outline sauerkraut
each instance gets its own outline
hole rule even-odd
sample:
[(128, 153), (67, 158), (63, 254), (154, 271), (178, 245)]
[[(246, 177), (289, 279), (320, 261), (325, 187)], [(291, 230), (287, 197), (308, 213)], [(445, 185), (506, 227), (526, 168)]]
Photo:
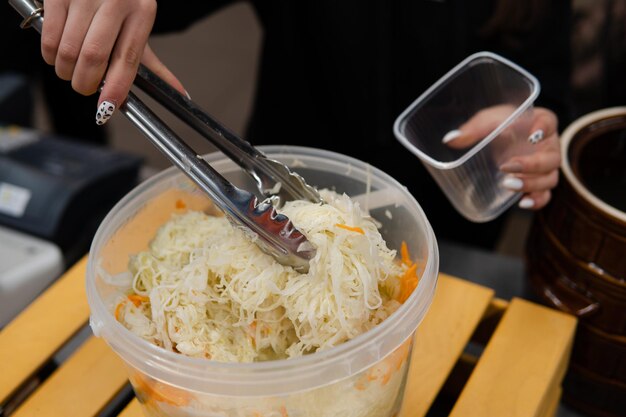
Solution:
[(232, 227), (226, 218), (195, 211), (175, 215), (161, 227), (146, 251), (134, 255), (128, 263), (133, 283), (125, 298), (117, 300), (115, 312), (117, 320), (138, 336), (167, 350), (218, 361), (247, 362), (290, 358), (332, 347), (348, 341), (383, 321), (401, 305), (414, 289), (420, 272), (404, 250), (401, 257), (385, 243), (373, 219), (356, 203), (346, 196), (327, 190), (320, 190), (325, 205), (302, 201), (287, 202), (281, 210), (317, 249), (308, 273), (303, 274), (280, 264), (263, 252), (238, 229)]

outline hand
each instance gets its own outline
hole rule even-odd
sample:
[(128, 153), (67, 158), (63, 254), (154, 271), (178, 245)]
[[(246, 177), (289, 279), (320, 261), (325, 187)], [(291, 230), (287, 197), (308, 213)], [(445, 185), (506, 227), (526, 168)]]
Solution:
[(123, 103), (126, 98), (141, 62), (178, 90), (186, 94), (184, 87), (156, 56), (147, 44), (148, 39), (156, 14), (156, 0), (45, 0), (45, 6), (41, 45), (43, 58), (49, 64), (55, 66), (56, 73), (60, 78), (70, 81), (74, 90), (84, 95), (90, 95), (96, 92), (101, 82), (105, 81), (98, 103), (95, 123), (102, 124), (107, 122), (117, 107)]
[[(525, 193), (519, 203), (520, 208), (537, 210), (543, 208), (549, 201), (551, 197), (551, 190), (558, 184), (558, 171), (561, 161), (560, 145), (557, 129), (557, 117), (553, 112), (545, 108), (536, 107), (533, 111), (529, 140), (535, 148), (533, 152), (526, 155), (512, 157), (500, 166), (501, 171), (510, 174), (504, 181), (504, 186), (514, 191), (520, 191)], [(512, 106), (503, 105), (492, 107), (479, 112), (457, 130), (448, 133), (443, 140), (448, 146), (458, 149), (469, 147), (483, 138), (500, 124), (513, 110)]]

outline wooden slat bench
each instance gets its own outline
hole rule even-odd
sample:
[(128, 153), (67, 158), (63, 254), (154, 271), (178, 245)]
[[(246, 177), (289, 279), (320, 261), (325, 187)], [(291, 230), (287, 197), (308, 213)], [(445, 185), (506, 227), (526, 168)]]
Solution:
[[(569, 357), (575, 326), (574, 318), (520, 299), (514, 299), (509, 302), (495, 298), (493, 290), (459, 279), (441, 274), (432, 307), (417, 332), (401, 417), (423, 417), (439, 403), (448, 403), (446, 413), (455, 417), (500, 417), (504, 416), (529, 417), (553, 417), (556, 411), (561, 392), (561, 384)], [(124, 364), (100, 339), (90, 336), (53, 372), (45, 372), (55, 354), (87, 323), (89, 313), (84, 288), (86, 260), (82, 260), (64, 275), (0, 333), (0, 416), (96, 416), (107, 410), (108, 414), (129, 417), (143, 416), (138, 400), (127, 395), (120, 399), (120, 393), (129, 392)], [(114, 401), (122, 404), (115, 407), (110, 406)]]

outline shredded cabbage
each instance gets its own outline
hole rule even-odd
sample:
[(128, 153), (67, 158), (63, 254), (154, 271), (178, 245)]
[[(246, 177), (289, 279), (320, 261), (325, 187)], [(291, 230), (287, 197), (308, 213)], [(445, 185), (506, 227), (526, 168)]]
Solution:
[(316, 204), (304, 201), (287, 202), (281, 210), (317, 249), (308, 273), (302, 274), (280, 264), (263, 252), (239, 230), (232, 227), (226, 218), (193, 211), (173, 216), (170, 221), (161, 227), (147, 250), (132, 257), (128, 266), (132, 276), (132, 298), (120, 299), (116, 309), (116, 318), (135, 334), (163, 348), (190, 356), (230, 362), (249, 362), (295, 357), (338, 345), (357, 336), (383, 321), (399, 307), (398, 297), (402, 277), (408, 266), (396, 259), (396, 251), (388, 248), (372, 218), (347, 196), (327, 190), (319, 190), (326, 204)]

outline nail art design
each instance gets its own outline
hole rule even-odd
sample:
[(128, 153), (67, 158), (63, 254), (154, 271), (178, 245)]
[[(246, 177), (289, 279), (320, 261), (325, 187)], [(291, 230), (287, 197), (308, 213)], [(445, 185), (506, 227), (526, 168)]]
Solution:
[(116, 109), (116, 105), (112, 102), (104, 100), (100, 105), (97, 111), (96, 116), (96, 124), (101, 125), (105, 124), (110, 118)]
[(456, 139), (462, 135), (462, 132), (459, 130), (455, 130), (457, 129), (450, 131), (443, 137), (442, 142), (443, 143), (445, 144), (452, 141)]
[(528, 141), (532, 144), (536, 144), (541, 141), (544, 137), (544, 133), (542, 129), (539, 129), (534, 132), (528, 137)]
[(528, 197), (524, 197), (519, 203), (518, 206), (523, 209), (529, 209), (535, 206), (534, 200)]
[(506, 188), (510, 190), (517, 191), (518, 191), (522, 189), (524, 184), (522, 179), (512, 176), (508, 176), (503, 180), (502, 185)]

